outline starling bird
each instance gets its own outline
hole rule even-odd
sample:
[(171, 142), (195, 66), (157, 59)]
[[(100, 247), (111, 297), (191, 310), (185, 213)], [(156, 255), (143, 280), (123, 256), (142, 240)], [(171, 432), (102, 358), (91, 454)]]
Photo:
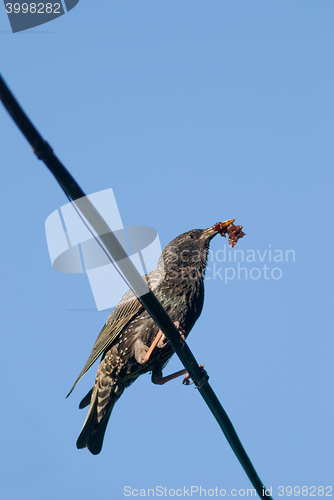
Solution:
[[(108, 421), (114, 406), (126, 387), (130, 386), (141, 374), (152, 371), (152, 383), (161, 385), (187, 371), (183, 370), (166, 377), (162, 377), (162, 370), (174, 352), (167, 340), (132, 291), (128, 291), (123, 297), (106, 322), (97, 339), (87, 362), (70, 392), (99, 356), (103, 354), (96, 376), (94, 386), (82, 400), (78, 408), (83, 408), (90, 405), (86, 419), (76, 444), (79, 449), (87, 447), (92, 454), (100, 454)], [(201, 313), (204, 299), (204, 277), (210, 240), (219, 233), (225, 236), (227, 232), (236, 238), (243, 237), (240, 227), (233, 226), (234, 219), (219, 223), (205, 230), (196, 229), (185, 233), (172, 240), (163, 250), (156, 269), (146, 275), (144, 279), (180, 331), (180, 343), (187, 337)], [(232, 227), (239, 231), (233, 232)]]

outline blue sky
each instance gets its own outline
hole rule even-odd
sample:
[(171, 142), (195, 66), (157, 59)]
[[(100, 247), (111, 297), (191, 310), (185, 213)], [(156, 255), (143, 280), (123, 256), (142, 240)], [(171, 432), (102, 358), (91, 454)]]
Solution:
[[(198, 0), (81, 2), (70, 12), (49, 24), (13, 36), (3, 6), (0, 11), (1, 66), (4, 77), (32, 120), (87, 194), (112, 187), (124, 225), (142, 225), (156, 228), (163, 246), (182, 232), (232, 218), (248, 233), (235, 249), (255, 252), (256, 261), (239, 263), (248, 269), (238, 277), (238, 261), (221, 261), (226, 240), (214, 238), (203, 313), (189, 337), (189, 345), (210, 376), (210, 382), (233, 423), (262, 480), (278, 499), (281, 486), (333, 486), (333, 327), (332, 323), (333, 173), (333, 3), (328, 0), (283, 2), (252, 0), (202, 2)], [(86, 414), (77, 405), (94, 380), (96, 364), (81, 381), (69, 399), (64, 398), (84, 364), (108, 313), (70, 310), (95, 308), (86, 275), (61, 274), (51, 268), (44, 228), (46, 218), (67, 200), (45, 167), (35, 156), (3, 108), (0, 114), (2, 143), (1, 252), (2, 329), (1, 344), (1, 444), (2, 496), (8, 500), (76, 498), (124, 498), (124, 487), (148, 489), (160, 486), (168, 488), (246, 489), (252, 486), (197, 391), (176, 380), (162, 387), (151, 384), (149, 375), (143, 376), (121, 396), (110, 419), (102, 453), (96, 457), (74, 446)], [(274, 250), (294, 250), (287, 262), (273, 262)], [(180, 362), (173, 358), (164, 373), (180, 369)], [(270, 268), (265, 280), (263, 266)]]

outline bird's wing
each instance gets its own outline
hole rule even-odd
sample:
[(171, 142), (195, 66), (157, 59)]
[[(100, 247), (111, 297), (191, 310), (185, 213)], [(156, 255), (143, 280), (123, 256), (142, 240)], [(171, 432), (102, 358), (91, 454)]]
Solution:
[[(141, 303), (130, 289), (122, 298), (119, 303), (109, 317), (106, 323), (103, 327), (95, 343), (91, 353), (83, 369), (66, 397), (69, 396), (78, 382), (94, 363), (98, 358), (112, 343), (123, 329), (131, 320), (134, 316), (142, 311), (143, 307)], [(156, 270), (143, 277), (153, 291), (160, 282), (162, 278), (161, 270)]]

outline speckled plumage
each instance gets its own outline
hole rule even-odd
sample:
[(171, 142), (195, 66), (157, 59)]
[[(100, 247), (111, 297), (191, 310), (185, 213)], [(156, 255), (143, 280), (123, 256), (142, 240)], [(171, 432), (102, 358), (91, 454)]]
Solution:
[[(161, 376), (163, 368), (174, 352), (164, 337), (160, 340), (145, 365), (138, 362), (146, 353), (158, 333), (159, 329), (135, 296), (129, 291), (121, 300), (100, 332), (88, 361), (71, 390), (100, 355), (103, 354), (96, 376), (94, 386), (80, 403), (80, 408), (90, 405), (84, 425), (77, 441), (77, 448), (87, 448), (95, 455), (101, 451), (105, 430), (114, 405), (125, 389), (137, 379), (141, 374), (152, 371), (152, 382), (157, 377)], [(186, 338), (201, 313), (204, 299), (204, 277), (210, 241), (219, 231), (214, 226), (205, 230), (196, 229), (180, 235), (165, 247), (159, 260), (157, 269), (145, 276), (145, 279), (173, 321), (178, 322)]]

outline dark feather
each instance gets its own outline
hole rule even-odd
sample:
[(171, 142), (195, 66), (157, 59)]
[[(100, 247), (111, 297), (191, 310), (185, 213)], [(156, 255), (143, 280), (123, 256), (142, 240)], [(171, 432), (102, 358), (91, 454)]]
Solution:
[[(123, 329), (131, 320), (135, 315), (143, 310), (143, 307), (140, 302), (135, 296), (133, 292), (130, 289), (122, 298), (119, 303), (109, 317), (106, 323), (103, 327), (95, 343), (91, 353), (84, 367), (66, 397), (67, 398), (72, 392), (76, 385), (79, 381), (100, 356), (104, 352), (105, 352)], [(162, 279), (162, 271), (159, 268), (144, 276), (145, 281), (150, 285), (152, 291), (156, 287), (158, 282)]]

